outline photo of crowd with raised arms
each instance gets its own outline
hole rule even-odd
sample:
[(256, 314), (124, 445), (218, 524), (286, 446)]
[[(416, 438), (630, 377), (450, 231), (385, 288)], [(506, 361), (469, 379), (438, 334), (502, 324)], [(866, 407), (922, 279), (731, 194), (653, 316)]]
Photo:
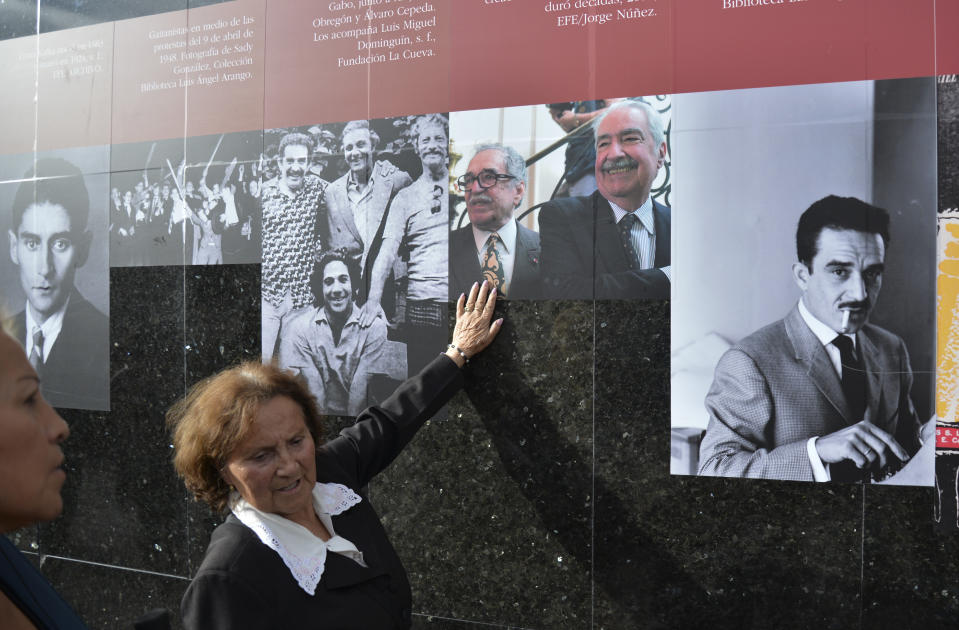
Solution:
[(265, 363), (276, 359), (280, 366), (301, 375), (319, 401), (323, 414), (354, 415), (363, 407), (388, 395), (409, 374), (415, 374), (441, 350), (448, 335), (447, 275), (449, 222), (448, 117), (442, 114), (424, 115), (266, 130), (267, 162), (276, 174), (263, 183), (259, 196), (262, 221), (262, 356)]
[(259, 190), (272, 175), (263, 147), (261, 132), (251, 132), (169, 140), (115, 147), (114, 162), (119, 161), (130, 170), (114, 170), (111, 176), (110, 205), (110, 253), (111, 267), (258, 263), (260, 258)]
[(671, 276), (671, 158), (670, 147), (671, 103), (669, 95), (562, 102), (533, 106), (452, 113), (451, 140), (454, 160), (454, 215), (450, 240), (450, 299), (454, 299), (475, 281), (485, 279), (496, 286), (501, 297), (513, 300), (554, 299), (669, 299)]

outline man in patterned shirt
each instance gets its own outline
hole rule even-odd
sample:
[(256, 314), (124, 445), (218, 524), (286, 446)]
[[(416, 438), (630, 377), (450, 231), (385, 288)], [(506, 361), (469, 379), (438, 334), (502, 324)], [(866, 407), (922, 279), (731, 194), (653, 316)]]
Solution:
[(318, 246), (317, 229), (318, 216), (325, 217), (324, 191), (327, 184), (318, 178), (308, 175), (313, 141), (303, 133), (289, 133), (281, 139), (277, 160), (280, 175), (264, 184), (261, 194), (262, 230), (262, 358), (265, 363), (273, 359), (281, 320), (289, 312), (311, 305), (312, 299), (309, 283)]

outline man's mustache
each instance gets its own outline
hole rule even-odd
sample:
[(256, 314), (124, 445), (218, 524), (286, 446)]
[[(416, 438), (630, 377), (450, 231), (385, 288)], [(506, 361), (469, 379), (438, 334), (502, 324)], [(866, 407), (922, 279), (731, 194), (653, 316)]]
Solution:
[(611, 170), (624, 168), (635, 169), (639, 167), (638, 162), (628, 157), (623, 157), (613, 160), (607, 161), (602, 164), (601, 169), (603, 172), (607, 172)]
[(861, 301), (844, 302), (839, 304), (839, 309), (842, 310), (848, 309), (851, 310), (861, 310), (869, 308), (869, 303), (867, 300)]
[(469, 203), (482, 202), (492, 203), (493, 199), (485, 193), (477, 193), (471, 195)]

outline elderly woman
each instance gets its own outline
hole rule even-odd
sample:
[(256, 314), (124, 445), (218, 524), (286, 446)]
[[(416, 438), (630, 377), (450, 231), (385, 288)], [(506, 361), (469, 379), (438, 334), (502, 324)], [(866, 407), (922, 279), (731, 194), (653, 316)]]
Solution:
[[(18, 343), (4, 331), (0, 330), (0, 532), (8, 532), (54, 518), (63, 510), (60, 491), (65, 479), (64, 456), (59, 444), (70, 434), (67, 425), (41, 395), (38, 377)], [(21, 629), (81, 629), (87, 627), (34, 567), (5, 536), (0, 536), (0, 627), (6, 630)]]
[(461, 366), (490, 343), (502, 325), (501, 319), (490, 325), (496, 294), (484, 284), (458, 299), (456, 323), (450, 348), (381, 404), (364, 410), (353, 425), (325, 444), (313, 397), (299, 380), (275, 367), (252, 362), (225, 371), (201, 383), (167, 414), (174, 435), (175, 467), (193, 493), (219, 511), (232, 512), (213, 533), (206, 555), (180, 606), (186, 628), (408, 628), (411, 624), (411, 592), (406, 573), (373, 508), (359, 491), (394, 459), (416, 432), (462, 385)]

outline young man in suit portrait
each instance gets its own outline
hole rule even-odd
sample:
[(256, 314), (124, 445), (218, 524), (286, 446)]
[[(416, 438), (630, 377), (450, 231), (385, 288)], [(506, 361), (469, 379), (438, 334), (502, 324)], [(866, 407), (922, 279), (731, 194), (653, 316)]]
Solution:
[(539, 258), (540, 252), (540, 238), (537, 233), (521, 225), (514, 219), (513, 214), (524, 198), (528, 178), (525, 160), (514, 148), (500, 144), (484, 144), (478, 146), (465, 174), (456, 181), (464, 193), (470, 224), (450, 233), (450, 299), (455, 301), (461, 293), (468, 293), (473, 283), (487, 279), (497, 290), (499, 296), (511, 299), (534, 299), (540, 296)]
[(615, 103), (597, 118), (594, 130), (596, 151), (595, 172), (597, 191), (587, 197), (574, 197), (549, 201), (540, 211), (539, 222), (542, 241), (542, 269), (545, 297), (561, 299), (631, 299), (635, 298), (668, 299), (670, 295), (670, 240), (671, 210), (650, 198), (651, 187), (666, 157), (667, 148), (661, 119), (655, 110), (643, 101), (628, 100)]
[(786, 317), (746, 337), (721, 357), (705, 402), (710, 419), (700, 450), (700, 475), (848, 482), (882, 480), (895, 472), (920, 449), (922, 427), (910, 398), (913, 376), (905, 344), (897, 335), (867, 322), (882, 285), (886, 249), (890, 241), (888, 212), (852, 197), (828, 196), (812, 204), (801, 216), (796, 233), (797, 258), (791, 272), (803, 295)]
[(76, 166), (62, 159), (46, 158), (38, 161), (18, 187), (12, 207), (12, 226), (9, 232), (10, 259), (17, 267), (21, 287), (26, 296), (25, 309), (15, 316), (15, 327), (31, 363), (39, 374), (43, 396), (54, 407), (109, 410), (109, 335), (108, 318), (83, 297), (75, 286), (76, 271), (86, 263), (90, 250), (92, 235), (87, 226), (90, 209), (90, 198), (81, 172)]

